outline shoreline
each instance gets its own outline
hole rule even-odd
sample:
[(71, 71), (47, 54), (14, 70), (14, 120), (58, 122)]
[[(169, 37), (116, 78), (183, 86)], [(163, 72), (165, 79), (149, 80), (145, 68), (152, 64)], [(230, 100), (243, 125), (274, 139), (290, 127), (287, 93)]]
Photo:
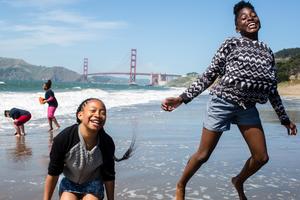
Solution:
[[(116, 180), (115, 197), (119, 200), (173, 200), (176, 183), (191, 155), (198, 147), (202, 125), (208, 94), (202, 97), (196, 99), (191, 103), (181, 107), (172, 112), (163, 112), (156, 101), (148, 103), (129, 106), (117, 107), (109, 109), (105, 130), (114, 140), (116, 148), (116, 156), (123, 155), (130, 144), (133, 133), (137, 135), (136, 148), (133, 157), (128, 160), (116, 164)], [(48, 126), (46, 118), (34, 120), (26, 129), (28, 133), (25, 137), (17, 138), (12, 135), (14, 129), (11, 125), (5, 129), (1, 127), (0, 132), (0, 165), (1, 169), (0, 174), (0, 200), (11, 199), (37, 200), (42, 198), (45, 178), (47, 171), (52, 138), (66, 127), (75, 123), (73, 115), (62, 115), (58, 117), (62, 128), (51, 133), (47, 132)], [(267, 140), (270, 162), (246, 182), (245, 187), (248, 198), (253, 200), (280, 199), (286, 199), (293, 200), (300, 199), (300, 176), (299, 159), (296, 155), (299, 150), (299, 137), (287, 137), (285, 128), (279, 124), (276, 114), (269, 105), (262, 105), (261, 113)], [(223, 134), (217, 147), (209, 160), (195, 175), (189, 183), (186, 190), (187, 199), (209, 199), (214, 200), (237, 199), (237, 194), (230, 181), (232, 176), (238, 173), (249, 156), (249, 151), (237, 127), (232, 125), (231, 130)], [(292, 110), (294, 118), (299, 119), (299, 101), (284, 101)], [(57, 186), (53, 195), (53, 200), (58, 198)]]

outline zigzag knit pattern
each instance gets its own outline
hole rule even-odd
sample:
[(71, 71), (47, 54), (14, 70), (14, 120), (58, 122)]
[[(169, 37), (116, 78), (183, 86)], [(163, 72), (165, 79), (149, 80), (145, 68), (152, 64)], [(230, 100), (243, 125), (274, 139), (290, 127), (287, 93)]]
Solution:
[(256, 103), (266, 103), (269, 99), (279, 118), (282, 124), (287, 124), (290, 122), (282, 104), (280, 97), (277, 91), (277, 83), (275, 67), (274, 56), (271, 50), (267, 45), (260, 41), (254, 41), (243, 37), (237, 38), (233, 37), (224, 41), (214, 56), (210, 65), (203, 74), (199, 76), (195, 82), (193, 83), (180, 95), (185, 103), (187, 103), (200, 94), (217, 80), (210, 92), (224, 99), (235, 102), (241, 106), (248, 105), (253, 105)]

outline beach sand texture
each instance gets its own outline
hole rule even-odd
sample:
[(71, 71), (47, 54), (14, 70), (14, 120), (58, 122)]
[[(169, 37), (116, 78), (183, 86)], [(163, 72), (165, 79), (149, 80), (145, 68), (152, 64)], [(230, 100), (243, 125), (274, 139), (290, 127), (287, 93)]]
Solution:
[[(116, 155), (120, 156), (129, 146), (132, 134), (137, 134), (136, 150), (132, 158), (116, 164), (117, 175), (116, 180), (116, 200), (130, 199), (134, 200), (155, 199), (170, 200), (174, 197), (175, 184), (191, 154), (195, 151), (198, 146), (207, 96), (204, 95), (196, 99), (187, 106), (183, 106), (171, 113), (160, 111), (160, 102), (155, 102), (125, 107), (112, 108), (108, 112), (108, 120), (106, 126), (106, 130), (114, 139), (116, 146)], [(0, 127), (0, 200), (14, 199), (31, 200), (38, 200), (42, 199), (44, 179), (47, 173), (47, 168), (52, 139), (58, 132), (51, 134), (47, 133), (47, 123), (45, 118), (38, 121), (31, 121), (26, 128), (29, 135), (19, 138), (14, 137), (12, 127)], [(287, 136), (285, 128), (280, 125), (270, 105), (264, 105), (259, 107), (266, 135), (270, 160), (268, 164), (245, 183), (246, 193), (249, 199), (260, 200), (268, 199), (289, 200), (295, 200), (300, 199), (300, 159), (298, 155), (300, 151), (300, 136), (292, 137)], [(244, 163), (249, 156), (249, 151), (237, 128), (233, 125), (231, 130), (224, 133), (215, 151), (208, 162), (202, 167), (192, 179), (187, 188), (187, 200), (212, 199), (216, 200), (227, 199), (237, 199), (237, 195), (230, 182), (231, 177), (238, 173)], [(284, 102), (291, 116), (300, 128), (300, 100), (285, 100)], [(62, 128), (70, 125), (76, 121), (73, 116), (59, 116)], [(57, 189), (53, 199), (58, 199)]]
[(300, 99), (300, 84), (286, 84), (282, 85), (279, 85), (278, 92), (279, 90), (280, 95), (291, 97), (293, 97), (299, 99)]

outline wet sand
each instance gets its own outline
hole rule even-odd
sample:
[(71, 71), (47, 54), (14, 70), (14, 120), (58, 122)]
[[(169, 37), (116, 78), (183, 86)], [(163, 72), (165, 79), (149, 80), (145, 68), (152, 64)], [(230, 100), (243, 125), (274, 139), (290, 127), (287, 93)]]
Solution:
[[(135, 199), (140, 200), (147, 199), (152, 200), (157, 199), (170, 200), (174, 197), (175, 184), (191, 154), (196, 150), (199, 142), (206, 97), (204, 96), (186, 106), (184, 105), (177, 110), (171, 113), (162, 112), (158, 103), (111, 109), (108, 113), (108, 118), (106, 129), (114, 139), (116, 146), (116, 155), (120, 156), (129, 145), (132, 133), (137, 135), (137, 148), (133, 157), (129, 160), (116, 164), (117, 175), (116, 180), (116, 199)], [(44, 121), (32, 121), (27, 129), (28, 134), (24, 137), (17, 138), (13, 135), (13, 129), (0, 127), (0, 200), (9, 199), (36, 200), (42, 198), (44, 179), (47, 172), (48, 156), (52, 138), (58, 133), (48, 134), (46, 120)], [(270, 159), (269, 163), (255, 175), (246, 182), (246, 195), (251, 199), (259, 200), (270, 199), (295, 200), (300, 198), (300, 158), (298, 154), (300, 150), (300, 136), (292, 137), (287, 136), (286, 131), (278, 122), (269, 105), (259, 107), (266, 135)], [(225, 199), (237, 199), (237, 195), (230, 182), (231, 177), (238, 173), (244, 163), (249, 156), (248, 149), (237, 128), (232, 126), (231, 130), (224, 133), (215, 151), (208, 162), (199, 170), (188, 185), (186, 199), (212, 199), (216, 200)], [(300, 101), (293, 100), (285, 102), (293, 117), (299, 128), (300, 110)], [(72, 124), (75, 119), (66, 115), (64, 119), (60, 118), (61, 126), (65, 127)], [(58, 199), (57, 190), (53, 199)]]

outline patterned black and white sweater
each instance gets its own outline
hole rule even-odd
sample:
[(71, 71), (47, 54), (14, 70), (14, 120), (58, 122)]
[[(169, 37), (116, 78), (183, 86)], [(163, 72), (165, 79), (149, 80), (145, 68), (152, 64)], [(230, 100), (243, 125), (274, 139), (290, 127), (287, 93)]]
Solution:
[(256, 103), (266, 103), (269, 99), (282, 124), (286, 125), (290, 123), (289, 118), (285, 110), (277, 90), (277, 83), (274, 56), (271, 49), (264, 43), (260, 41), (255, 41), (242, 37), (237, 38), (233, 37), (224, 41), (214, 56), (210, 65), (204, 73), (198, 77), (196, 81), (191, 84), (180, 96), (182, 97), (184, 103), (190, 102), (193, 98), (197, 96), (214, 83), (217, 78), (217, 82), (212, 87), (209, 94), (214, 94), (224, 99), (235, 102), (241, 106), (245, 107), (253, 105)]

